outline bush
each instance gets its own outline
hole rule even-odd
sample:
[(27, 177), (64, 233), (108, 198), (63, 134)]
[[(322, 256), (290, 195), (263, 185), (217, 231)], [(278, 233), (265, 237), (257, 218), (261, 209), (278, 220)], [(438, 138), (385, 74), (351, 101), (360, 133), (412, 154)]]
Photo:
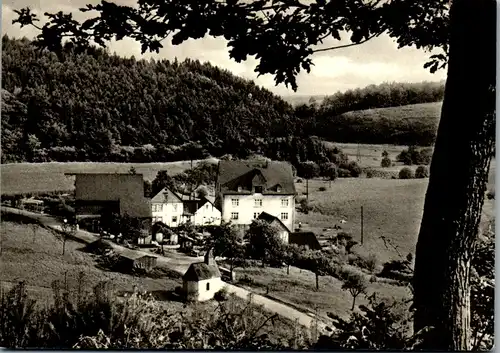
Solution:
[(381, 162), (381, 167), (386, 168), (390, 167), (392, 166), (392, 162), (390, 158), (386, 157), (384, 157)]
[(226, 301), (229, 299), (229, 295), (228, 291), (226, 287), (224, 287), (222, 288), (214, 294), (214, 298), (217, 302), (221, 302)]
[(326, 187), (321, 186), (321, 188), (320, 186), (318, 190), (322, 192), (325, 191), (326, 191)]
[(372, 273), (374, 272), (377, 266), (378, 261), (376, 256), (375, 254), (371, 254), (367, 256), (365, 256), (357, 254), (351, 254), (348, 258), (349, 264), (360, 268), (365, 269)]
[(495, 190), (491, 190), (487, 192), (487, 195), (486, 195), (489, 200), (495, 199)]
[(338, 177), (341, 178), (347, 178), (352, 177), (351, 172), (350, 170), (343, 168), (338, 168)]
[(424, 166), (422, 165), (418, 167), (417, 168), (415, 172), (415, 178), (428, 178), (429, 176), (429, 171), (427, 166)]
[(354, 161), (351, 161), (348, 165), (348, 169), (351, 173), (351, 176), (354, 177), (359, 177), (362, 171), (361, 167)]
[(397, 156), (397, 160), (407, 165), (426, 165), (430, 164), (432, 156), (432, 148), (426, 148), (420, 150), (413, 146), (410, 146), (408, 149), (404, 150)]
[(406, 167), (405, 167), (401, 169), (399, 173), (399, 179), (411, 179), (414, 177), (413, 172), (410, 168)]

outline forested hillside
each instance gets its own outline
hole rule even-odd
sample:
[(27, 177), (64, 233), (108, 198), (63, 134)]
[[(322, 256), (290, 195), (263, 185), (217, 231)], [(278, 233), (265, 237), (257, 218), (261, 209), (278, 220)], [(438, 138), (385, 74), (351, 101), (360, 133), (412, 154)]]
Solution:
[[(237, 154), (257, 149), (257, 143), (275, 137), (294, 136), (297, 126), (292, 107), (281, 99), (250, 81), (242, 79), (209, 64), (190, 60), (180, 63), (176, 61), (148, 61), (122, 58), (97, 49), (88, 54), (74, 55), (69, 52), (59, 57), (52, 53), (37, 53), (27, 40), (14, 40), (4, 37), (2, 59), (2, 161), (10, 161), (54, 159), (97, 160), (128, 160), (135, 154), (154, 154), (164, 160), (182, 158), (179, 148), (190, 141), (198, 141), (182, 149), (195, 154), (194, 158), (204, 153), (219, 155), (226, 153)], [(143, 145), (140, 152), (133, 149)], [(135, 157), (149, 159), (147, 155)]]
[[(439, 84), (416, 86), (376, 86), (327, 97), (321, 106), (302, 105), (295, 108), (273, 93), (227, 71), (199, 61), (138, 60), (110, 54), (101, 49), (91, 49), (86, 53), (77, 55), (68, 50), (63, 54), (36, 51), (27, 39), (10, 39), (4, 35), (2, 39), (2, 163), (17, 162), (72, 161), (164, 162), (230, 154), (243, 158), (255, 152), (271, 158), (287, 160), (295, 164), (301, 161), (324, 161), (329, 152), (325, 151), (323, 144), (308, 136), (318, 136), (332, 141), (373, 143), (373, 136), (378, 136), (375, 143), (391, 143), (390, 136), (376, 120), (363, 120), (363, 131), (356, 128), (355, 117), (339, 118), (344, 112), (364, 108), (426, 102), (441, 99)], [(426, 125), (421, 129), (418, 114), (414, 118), (416, 124), (394, 120), (393, 125), (402, 132), (397, 143), (404, 144), (427, 142), (433, 140), (435, 132)], [(404, 131), (413, 131), (412, 139), (406, 139)]]

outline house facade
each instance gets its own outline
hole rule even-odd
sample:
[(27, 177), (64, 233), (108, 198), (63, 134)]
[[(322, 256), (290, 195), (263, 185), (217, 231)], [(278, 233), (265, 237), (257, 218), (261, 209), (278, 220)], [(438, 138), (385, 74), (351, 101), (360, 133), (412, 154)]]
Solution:
[(207, 199), (198, 199), (192, 200), (184, 201), (184, 207), (183, 222), (191, 222), (196, 226), (219, 225), (221, 224), (221, 211), (216, 208), (213, 202), (212, 202)]
[(161, 222), (170, 227), (174, 228), (184, 223), (191, 222), (195, 225), (199, 226), (208, 225), (220, 225), (221, 221), (221, 212), (215, 207), (214, 202), (207, 198), (200, 199), (196, 198), (188, 198), (181, 196), (165, 187), (151, 199), (153, 223)]
[(182, 223), (182, 216), (184, 212), (184, 207), (182, 199), (178, 195), (167, 188), (164, 188), (151, 199), (152, 215), (153, 219), (153, 223), (160, 222), (165, 224), (170, 227), (176, 227)]
[(295, 197), (296, 191), (294, 186), (292, 169), (290, 164), (283, 162), (222, 161), (220, 160), (216, 188), (216, 206), (220, 207), (222, 215), (222, 220), (240, 226), (245, 229), (264, 212), (279, 219), (288, 230), (292, 232), (295, 219)]

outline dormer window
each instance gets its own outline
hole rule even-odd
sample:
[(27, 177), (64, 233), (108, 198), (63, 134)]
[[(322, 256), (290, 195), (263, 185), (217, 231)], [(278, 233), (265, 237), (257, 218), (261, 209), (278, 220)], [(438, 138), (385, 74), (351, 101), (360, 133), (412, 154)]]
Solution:
[(242, 192), (242, 187), (240, 186), (238, 186), (237, 190), (238, 192)]
[(280, 185), (279, 184), (276, 188), (276, 190), (278, 193), (282, 191), (282, 189)]
[(261, 186), (255, 186), (255, 193), (262, 193), (263, 189), (263, 187)]

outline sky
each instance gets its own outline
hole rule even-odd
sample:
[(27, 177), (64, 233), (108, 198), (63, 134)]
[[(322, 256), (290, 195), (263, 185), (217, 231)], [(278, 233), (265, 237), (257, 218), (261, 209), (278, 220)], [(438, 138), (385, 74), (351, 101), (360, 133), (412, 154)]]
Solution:
[[(272, 75), (259, 76), (253, 71), (258, 62), (252, 58), (239, 64), (229, 58), (227, 43), (223, 38), (206, 37), (198, 40), (189, 40), (180, 45), (174, 46), (167, 42), (163, 43), (164, 47), (158, 53), (141, 55), (139, 43), (129, 39), (111, 43), (109, 49), (111, 53), (115, 52), (119, 55), (129, 57), (133, 55), (137, 59), (143, 57), (163, 58), (172, 60), (176, 57), (181, 61), (186, 58), (197, 59), (226, 69), (239, 76), (249, 79), (277, 94), (284, 96), (297, 95), (328, 95), (340, 91), (386, 82), (408, 82), (437, 81), (445, 79), (446, 73), (443, 69), (433, 74), (422, 67), (431, 54), (415, 48), (397, 48), (397, 44), (387, 36), (381, 36), (357, 46), (314, 54), (312, 58), (314, 65), (309, 73), (301, 72), (297, 78), (298, 88), (296, 93), (281, 84), (276, 87)], [(16, 15), (13, 10), (28, 6), (40, 15), (46, 12), (73, 12), (78, 20), (84, 19), (86, 15), (78, 13), (78, 9), (88, 3), (96, 4), (98, 0), (2, 0), (2, 33), (17, 38), (23, 37), (32, 38), (37, 34), (35, 29), (26, 27), (22, 29), (17, 25), (11, 24)], [(325, 48), (334, 45), (345, 44), (345, 42), (338, 42), (333, 39), (328, 39), (323, 44)], [(135, 0), (118, 0), (122, 4), (134, 5)]]

